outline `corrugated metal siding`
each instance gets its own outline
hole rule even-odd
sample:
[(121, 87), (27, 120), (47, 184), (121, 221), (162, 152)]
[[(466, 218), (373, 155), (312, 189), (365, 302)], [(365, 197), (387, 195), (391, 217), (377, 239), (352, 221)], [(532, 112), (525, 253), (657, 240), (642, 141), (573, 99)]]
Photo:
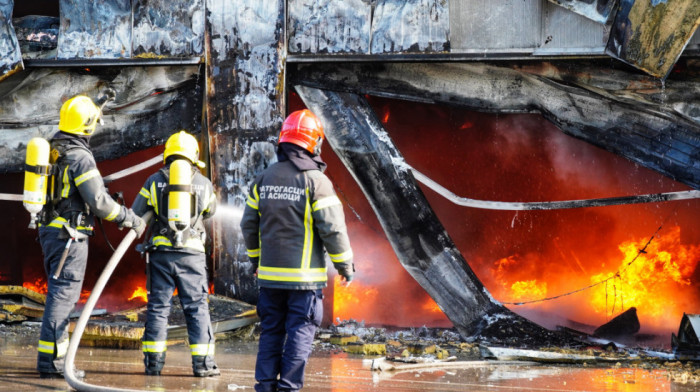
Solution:
[(535, 54), (565, 53), (578, 54), (604, 54), (606, 39), (603, 25), (555, 4), (545, 3), (543, 11), (544, 22), (540, 45)]
[[(609, 33), (607, 26), (594, 20), (607, 20), (609, 26), (616, 8), (612, 6), (617, 0), (472, 0), (412, 0), (408, 1), (386, 0), (289, 0), (289, 54), (295, 55), (350, 54), (397, 54), (409, 52), (465, 54), (471, 57), (482, 53), (484, 57), (504, 55), (519, 56), (537, 56), (604, 55)], [(689, 43), (689, 48), (700, 49), (700, 35)], [(448, 13), (449, 27), (441, 24)], [(370, 51), (365, 45), (371, 39)], [(421, 10), (431, 10), (427, 14)]]
[(450, 41), (452, 53), (495, 52), (515, 52), (530, 51), (539, 46), (541, 40), (542, 24), (543, 0), (451, 0), (449, 5), (450, 17)]
[(371, 0), (288, 0), (288, 7), (289, 19), (288, 28), (289, 40), (288, 44), (289, 52), (294, 54), (305, 53), (323, 53), (334, 54), (341, 53), (368, 54), (370, 45), (370, 27), (372, 19), (372, 11)]
[(371, 54), (416, 52), (442, 52), (450, 50), (450, 26), (448, 0), (378, 0), (375, 9), (372, 21)]

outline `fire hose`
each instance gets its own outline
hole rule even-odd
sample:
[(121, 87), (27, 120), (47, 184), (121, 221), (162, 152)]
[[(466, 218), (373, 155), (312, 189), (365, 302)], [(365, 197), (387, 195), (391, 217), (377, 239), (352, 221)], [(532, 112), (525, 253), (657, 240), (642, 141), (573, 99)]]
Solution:
[[(89, 384), (79, 380), (75, 374), (74, 362), (77, 350), (79, 346), (81, 338), (90, 316), (105, 286), (119, 262), (136, 238), (136, 232), (130, 229), (107, 263), (96, 283), (77, 322), (70, 340), (68, 349), (65, 360), (64, 371), (64, 376), (68, 384), (77, 391), (98, 392), (113, 392), (117, 391), (138, 392), (144, 392), (141, 390), (114, 388)], [(142, 217), (147, 224), (149, 224), (153, 214), (150, 210)]]

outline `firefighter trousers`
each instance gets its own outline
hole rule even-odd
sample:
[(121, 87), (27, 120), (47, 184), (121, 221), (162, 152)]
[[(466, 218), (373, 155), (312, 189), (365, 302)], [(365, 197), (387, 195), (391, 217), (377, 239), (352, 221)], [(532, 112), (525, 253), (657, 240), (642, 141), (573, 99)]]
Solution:
[(62, 373), (68, 346), (68, 334), (69, 316), (80, 296), (88, 257), (88, 239), (73, 241), (70, 245), (64, 264), (58, 277), (54, 278), (63, 252), (69, 239), (58, 238), (62, 230), (50, 227), (42, 227), (39, 231), (39, 237), (44, 257), (44, 268), (47, 275), (47, 292), (38, 347), (37, 370), (42, 373)]
[(261, 332), (255, 370), (256, 385), (254, 389), (258, 392), (289, 391), (298, 391), (303, 387), (304, 373), (317, 327), (320, 325), (323, 315), (322, 290), (298, 290), (276, 289), (261, 287), (257, 305), (257, 311), (261, 324)]
[(175, 288), (177, 288), (187, 327), (189, 341), (194, 367), (209, 369), (216, 367), (214, 360), (214, 336), (209, 313), (206, 262), (204, 253), (190, 253), (175, 251), (162, 251), (156, 250), (150, 254), (150, 292), (148, 296), (147, 317), (142, 344), (147, 371), (159, 372), (163, 366), (166, 348), (168, 317), (170, 313), (172, 296)]

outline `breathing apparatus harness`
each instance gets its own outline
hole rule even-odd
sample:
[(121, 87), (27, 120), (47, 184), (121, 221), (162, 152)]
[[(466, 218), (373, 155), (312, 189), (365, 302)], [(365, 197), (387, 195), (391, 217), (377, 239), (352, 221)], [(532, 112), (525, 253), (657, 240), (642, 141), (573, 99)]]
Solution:
[[(203, 243), (205, 232), (200, 222), (204, 210), (199, 211), (199, 197), (193, 186), (193, 180), (195, 176), (195, 171), (189, 161), (185, 159), (175, 159), (167, 166), (160, 169), (160, 173), (164, 178), (167, 184), (159, 194), (158, 206), (166, 206), (164, 202), (167, 197), (167, 211), (160, 210), (152, 225), (153, 233), (157, 236), (163, 236), (169, 240), (174, 249), (183, 249), (190, 238), (199, 238)], [(156, 249), (158, 245), (151, 242), (149, 236), (145, 236), (144, 243), (139, 245), (138, 250), (143, 254)]]

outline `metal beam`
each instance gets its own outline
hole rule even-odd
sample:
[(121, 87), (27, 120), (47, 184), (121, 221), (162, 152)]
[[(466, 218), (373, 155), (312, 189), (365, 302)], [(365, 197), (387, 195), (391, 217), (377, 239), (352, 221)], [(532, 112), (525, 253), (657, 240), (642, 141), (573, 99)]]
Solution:
[(478, 331), (478, 324), (486, 315), (508, 311), (494, 300), (470, 268), (435, 215), (413, 178), (409, 170), (395, 166), (395, 162), (404, 160), (364, 98), (354, 94), (338, 93), (300, 86), (296, 86), (297, 91), (304, 102), (322, 121), (328, 142), (360, 186), (375, 212), (400, 262), (416, 281), (423, 287), (462, 334), (469, 337)]
[(215, 286), (215, 292), (251, 303), (257, 302), (256, 277), (247, 256), (240, 232), (239, 223), (250, 181), (270, 162), (275, 159), (274, 142), (283, 121), (285, 89), (284, 76), (284, 30), (285, 0), (244, 0), (233, 3), (228, 0), (207, 0), (206, 48), (207, 79), (205, 115), (207, 122), (211, 177), (223, 208), (217, 209), (217, 215), (231, 214), (215, 220), (212, 232)]

